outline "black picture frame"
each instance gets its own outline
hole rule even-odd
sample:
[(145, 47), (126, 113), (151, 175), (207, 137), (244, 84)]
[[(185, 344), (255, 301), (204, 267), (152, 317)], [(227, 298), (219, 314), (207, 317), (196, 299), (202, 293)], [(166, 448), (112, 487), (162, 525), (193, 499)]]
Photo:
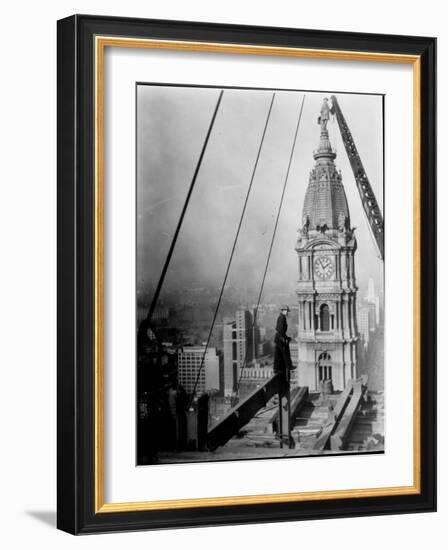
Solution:
[[(58, 169), (58, 385), (57, 414), (58, 418), (57, 525), (59, 529), (75, 534), (136, 530), (286, 521), (436, 511), (436, 38), (261, 27), (79, 15), (58, 21), (58, 86), (57, 93)], [(338, 499), (227, 505), (170, 509), (97, 512), (95, 508), (95, 379), (94, 372), (95, 350), (95, 280), (95, 193), (94, 40), (97, 35), (315, 49), (384, 53), (419, 56), (421, 76), (420, 97), (420, 141), (421, 147), (420, 180), (421, 253), (420, 257), (421, 305), (420, 328), (421, 391), (420, 424), (420, 492), (416, 494), (360, 497)]]

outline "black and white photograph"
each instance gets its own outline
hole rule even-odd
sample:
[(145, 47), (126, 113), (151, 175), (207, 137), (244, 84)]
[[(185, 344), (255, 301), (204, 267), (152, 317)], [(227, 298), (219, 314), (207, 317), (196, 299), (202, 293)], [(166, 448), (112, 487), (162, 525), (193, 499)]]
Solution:
[(2, 534), (4, 549), (89, 550), (107, 542), (108, 550), (136, 547), (226, 550), (270, 550), (284, 545), (314, 548), (323, 540), (335, 550), (378, 550), (378, 546), (418, 550), (446, 537), (448, 494), (444, 463), (448, 461), (448, 410), (443, 401), (448, 369), (438, 367), (438, 342), (447, 328), (448, 285), (436, 283), (448, 264), (442, 219), (448, 198), (442, 155), (447, 148), (448, 34), (443, 2), (405, 5), (380, 0), (365, 7), (354, 0), (310, 2), (245, 2), (101, 0), (38, 3), (25, 0), (4, 4), (1, 101), (2, 157), (2, 341)]
[(226, 88), (140, 82), (136, 84), (136, 367), (137, 465), (377, 453), (383, 453), (387, 445), (384, 417), (385, 368), (384, 359), (384, 186), (384, 95), (376, 94), (302, 90)]

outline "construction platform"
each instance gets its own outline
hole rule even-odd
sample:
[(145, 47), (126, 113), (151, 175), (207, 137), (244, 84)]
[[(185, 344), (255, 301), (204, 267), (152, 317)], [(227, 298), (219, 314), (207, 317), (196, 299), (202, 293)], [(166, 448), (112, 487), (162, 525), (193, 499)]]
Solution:
[(293, 448), (289, 448), (288, 442), (284, 439), (282, 447), (278, 431), (278, 395), (273, 397), (232, 437), (224, 444), (212, 451), (206, 450), (202, 451), (160, 452), (157, 459), (158, 463), (173, 463), (277, 458), (376, 452), (384, 452), (384, 392), (369, 392), (360, 384), (354, 383), (344, 391), (323, 396), (319, 393), (309, 393), (298, 388), (291, 393), (291, 400), (293, 404), (291, 430)]

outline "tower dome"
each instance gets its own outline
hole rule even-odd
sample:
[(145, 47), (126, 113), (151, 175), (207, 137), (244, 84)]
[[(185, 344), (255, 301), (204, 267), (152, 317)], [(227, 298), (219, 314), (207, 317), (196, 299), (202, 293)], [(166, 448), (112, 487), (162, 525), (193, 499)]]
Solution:
[(318, 121), (321, 127), (320, 134), (320, 142), (318, 148), (314, 153), (315, 165), (310, 174), (308, 187), (306, 192), (303, 209), (302, 221), (307, 230), (327, 231), (350, 227), (350, 219), (347, 201), (342, 181), (341, 173), (337, 171), (334, 161), (336, 153), (331, 146), (327, 126), (330, 110), (326, 99), (324, 101)]

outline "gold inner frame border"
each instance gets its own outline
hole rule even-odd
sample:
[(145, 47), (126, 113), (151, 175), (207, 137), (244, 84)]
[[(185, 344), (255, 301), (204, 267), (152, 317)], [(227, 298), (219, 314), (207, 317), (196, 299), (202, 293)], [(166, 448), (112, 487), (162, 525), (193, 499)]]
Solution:
[[(421, 394), (420, 379), (421, 364), (420, 349), (420, 313), (421, 242), (420, 187), (421, 145), (420, 141), (421, 113), (421, 56), (398, 54), (336, 50), (310, 49), (301, 48), (187, 41), (129, 38), (114, 36), (96, 36), (94, 42), (95, 80), (95, 224), (95, 277), (95, 339), (94, 369), (95, 391), (95, 458), (94, 462), (95, 492), (95, 513), (121, 512), (270, 503), (292, 502), (421, 494), (421, 446), (420, 403)], [(413, 390), (413, 485), (407, 486), (268, 494), (131, 502), (109, 503), (104, 502), (104, 279), (104, 56), (106, 47), (141, 48), (152, 49), (294, 57), (320, 59), (413, 64), (413, 217), (414, 221), (413, 248), (413, 297), (414, 303)]]

